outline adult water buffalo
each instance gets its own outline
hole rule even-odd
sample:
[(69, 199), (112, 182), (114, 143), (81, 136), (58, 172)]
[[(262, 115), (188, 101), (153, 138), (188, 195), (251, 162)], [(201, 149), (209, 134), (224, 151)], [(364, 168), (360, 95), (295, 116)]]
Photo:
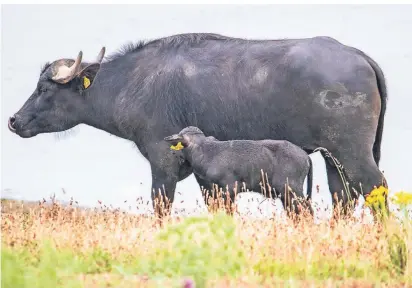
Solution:
[[(93, 63), (82, 62), (82, 52), (74, 59), (60, 59), (43, 67), (36, 89), (19, 111), (8, 120), (8, 128), (21, 137), (32, 137), (38, 134), (65, 130), (82, 123), (104, 130), (119, 137), (132, 140), (150, 163), (152, 174), (152, 199), (158, 195), (158, 189), (164, 191), (169, 200), (173, 202), (176, 183), (192, 174), (191, 166), (178, 153), (170, 153), (169, 145), (163, 139), (188, 126), (197, 126), (207, 135), (214, 135), (218, 140), (241, 139), (284, 139), (296, 144), (309, 153), (318, 147), (326, 147), (344, 166), (351, 194), (337, 193), (337, 199), (347, 203), (349, 196), (356, 197), (353, 188), (365, 195), (376, 186), (382, 185), (384, 178), (378, 167), (387, 96), (384, 75), (376, 62), (362, 52), (328, 37), (280, 40), (248, 40), (207, 33), (191, 33), (171, 36), (144, 43), (132, 44), (115, 53), (102, 62), (105, 51), (104, 47)], [(344, 187), (340, 175), (331, 162), (327, 162), (328, 180), (331, 192), (342, 192)], [(205, 184), (197, 177), (199, 185)]]

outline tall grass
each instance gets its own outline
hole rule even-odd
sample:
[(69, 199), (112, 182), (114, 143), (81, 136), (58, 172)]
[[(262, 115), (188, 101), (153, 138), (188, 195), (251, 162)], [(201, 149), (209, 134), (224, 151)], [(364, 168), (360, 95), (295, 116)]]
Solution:
[(378, 284), (382, 287), (412, 287), (412, 267), (411, 263), (412, 231), (410, 222), (401, 222), (389, 216), (386, 221), (378, 221), (372, 224), (362, 224), (357, 219), (346, 217), (316, 224), (310, 217), (300, 217), (299, 221), (286, 218), (281, 221), (277, 219), (258, 220), (239, 216), (235, 213), (233, 217), (225, 214), (220, 200), (214, 205), (208, 216), (184, 218), (166, 217), (161, 227), (153, 217), (132, 215), (116, 210), (99, 209), (89, 210), (68, 205), (64, 206), (54, 200), (33, 205), (3, 200), (1, 221), (2, 241), (1, 262), (2, 268), (1, 287), (196, 287), (297, 287), (373, 287)]

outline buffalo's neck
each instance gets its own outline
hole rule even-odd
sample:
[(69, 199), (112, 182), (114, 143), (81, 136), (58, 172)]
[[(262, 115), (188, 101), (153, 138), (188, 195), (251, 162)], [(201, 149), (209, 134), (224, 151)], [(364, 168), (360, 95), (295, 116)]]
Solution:
[(102, 91), (97, 90), (99, 89), (95, 89), (89, 92), (86, 96), (88, 101), (84, 123), (95, 128), (102, 130), (119, 137), (124, 138), (125, 135), (118, 129), (115, 119), (115, 97), (107, 95)]
[(123, 71), (117, 73), (113, 63), (109, 62), (103, 64), (99, 73), (89, 91), (85, 95), (87, 102), (84, 123), (95, 128), (105, 131), (116, 136), (136, 142), (137, 134), (139, 131), (143, 132), (142, 129), (144, 125), (144, 121), (140, 118), (143, 116), (133, 113), (136, 103), (130, 103), (131, 99), (124, 91), (127, 84), (127, 77), (120, 77)]

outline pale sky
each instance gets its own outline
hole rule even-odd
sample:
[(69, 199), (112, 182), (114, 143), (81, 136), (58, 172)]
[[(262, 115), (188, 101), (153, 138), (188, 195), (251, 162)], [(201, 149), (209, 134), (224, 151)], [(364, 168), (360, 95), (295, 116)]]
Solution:
[[(34, 90), (38, 80), (41, 64), (63, 57), (75, 58), (82, 49), (84, 60), (93, 60), (102, 46), (106, 46), (106, 55), (111, 54), (127, 42), (191, 32), (213, 32), (229, 36), (265, 39), (311, 37), (320, 35), (333, 37), (344, 43), (359, 48), (376, 60), (383, 70), (387, 79), (389, 98), (383, 138), (381, 164), (393, 192), (403, 189), (412, 192), (412, 154), (410, 150), (412, 139), (412, 122), (409, 117), (412, 104), (410, 84), (412, 61), (412, 39), (409, 34), (412, 29), (412, 7), (397, 5), (390, 6), (298, 5), (279, 6), (183, 5), (121, 5), (8, 5), (2, 7), (2, 74), (1, 130), (2, 157), (1, 187), (2, 195), (29, 200), (38, 200), (53, 194), (62, 199), (74, 198), (84, 205), (95, 206), (99, 200), (106, 204), (126, 208), (141, 195), (147, 203), (150, 194), (151, 180), (150, 166), (132, 143), (84, 125), (79, 126), (62, 137), (51, 134), (39, 135), (30, 139), (23, 139), (11, 133), (7, 128), (7, 119), (20, 108)], [(193, 209), (197, 200), (202, 203), (197, 182), (192, 175), (177, 185), (175, 208)], [(329, 206), (330, 199), (323, 160), (319, 154), (313, 154), (314, 164), (314, 186), (321, 185), (320, 195), (314, 195), (316, 204), (323, 200)], [(257, 203), (264, 198), (250, 202), (245, 197), (238, 202), (242, 209), (257, 209)], [(272, 209), (268, 200), (260, 206), (266, 211)], [(63, 187), (67, 195), (61, 193)]]

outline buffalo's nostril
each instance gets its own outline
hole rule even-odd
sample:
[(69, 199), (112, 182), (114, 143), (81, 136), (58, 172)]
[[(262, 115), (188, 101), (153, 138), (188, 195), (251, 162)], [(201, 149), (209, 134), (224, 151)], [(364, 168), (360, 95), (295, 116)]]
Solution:
[(15, 116), (13, 116), (9, 118), (8, 125), (10, 130), (14, 132), (15, 131), (15, 127), (14, 127), (16, 119)]

